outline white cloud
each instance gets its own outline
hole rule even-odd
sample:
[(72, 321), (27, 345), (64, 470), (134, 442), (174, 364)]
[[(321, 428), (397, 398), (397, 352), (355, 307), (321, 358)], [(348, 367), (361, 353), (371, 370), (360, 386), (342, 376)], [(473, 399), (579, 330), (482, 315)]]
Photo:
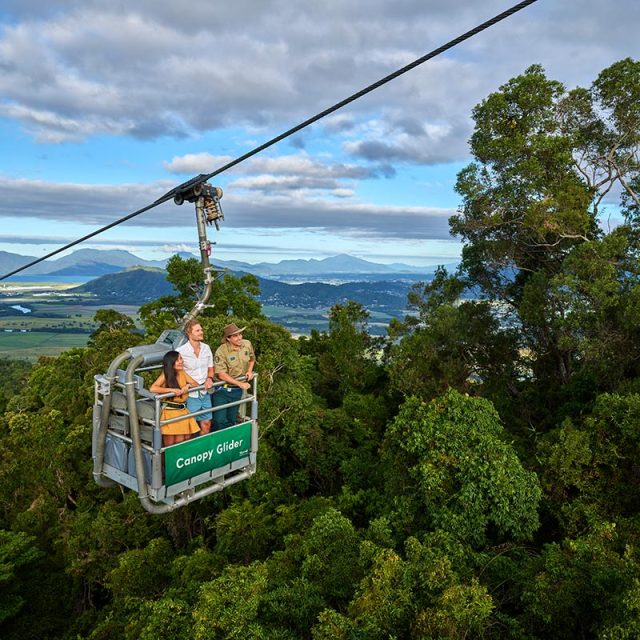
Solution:
[[(348, 194), (333, 193), (343, 198), (329, 200), (309, 197), (308, 193), (292, 190), (281, 189), (274, 192), (260, 192), (251, 197), (251, 191), (241, 197), (233, 193), (224, 196), (225, 227), (231, 229), (248, 228), (272, 230), (285, 229), (313, 229), (332, 231), (376, 239), (387, 237), (414, 239), (449, 239), (448, 217), (454, 213), (453, 208), (384, 206), (344, 198)], [(39, 181), (0, 179), (0, 217), (34, 216), (46, 221), (72, 222), (99, 227), (105, 226), (154, 201), (169, 189), (167, 184), (143, 185), (130, 184), (117, 187), (97, 185), (55, 184)], [(189, 204), (176, 208), (172, 201), (137, 216), (125, 224), (143, 227), (188, 227), (195, 225), (193, 213)]]
[(96, 133), (109, 133), (115, 135), (125, 134), (132, 129), (132, 125), (113, 120), (77, 119), (63, 117), (52, 111), (37, 110), (14, 104), (0, 104), (0, 116), (20, 120), (25, 127), (27, 131), (31, 133), (37, 142), (46, 143), (56, 143), (75, 140), (81, 140)]
[(176, 156), (169, 162), (163, 163), (166, 170), (172, 173), (179, 174), (190, 174), (208, 173), (217, 167), (225, 165), (234, 159), (229, 156), (215, 156), (206, 152), (187, 154), (181, 157)]
[(160, 251), (167, 254), (172, 255), (180, 252), (193, 253), (194, 249), (194, 245), (189, 245), (185, 243), (180, 243), (176, 244), (166, 244), (160, 247)]
[[(228, 190), (244, 190), (265, 192), (271, 195), (295, 190), (331, 192), (334, 196), (344, 198), (354, 194), (353, 181), (384, 175), (384, 170), (377, 166), (369, 168), (355, 164), (339, 163), (313, 159), (305, 151), (295, 155), (286, 155), (275, 157), (256, 157), (231, 169), (230, 174), (240, 174), (240, 177), (231, 180), (227, 185)], [(170, 162), (164, 164), (165, 168), (173, 173), (186, 174), (207, 173), (230, 162), (233, 158), (203, 153), (195, 153), (173, 158)]]
[[(248, 0), (226, 3), (192, 0), (187, 10), (170, 0), (139, 0), (125, 5), (94, 0), (43, 3), (5, 1), (7, 14), (14, 17), (0, 32), (0, 90), (5, 114), (23, 123), (38, 140), (54, 142), (102, 133), (148, 138), (190, 135), (231, 125), (280, 128), (310, 116), (507, 8), (503, 0), (439, 2), (435, 0), (371, 1), (364, 17), (360, 2), (314, 3), (279, 0), (264, 3)], [(422, 163), (446, 155), (449, 146), (456, 159), (463, 145), (455, 136), (466, 136), (469, 128), (462, 126), (474, 104), (499, 84), (538, 60), (555, 76), (570, 84), (589, 82), (601, 67), (637, 50), (636, 31), (640, 10), (634, 0), (609, 4), (587, 0), (570, 3), (540, 3), (526, 9), (353, 104), (324, 123), (326, 130), (344, 134), (360, 116), (375, 112), (398, 122), (398, 114), (433, 128), (453, 118), (448, 141), (437, 154), (400, 153), (394, 145), (388, 149), (390, 156)]]
[(352, 197), (356, 194), (353, 190), (341, 188), (337, 188), (332, 191), (332, 195), (335, 197), (342, 198), (350, 198)]

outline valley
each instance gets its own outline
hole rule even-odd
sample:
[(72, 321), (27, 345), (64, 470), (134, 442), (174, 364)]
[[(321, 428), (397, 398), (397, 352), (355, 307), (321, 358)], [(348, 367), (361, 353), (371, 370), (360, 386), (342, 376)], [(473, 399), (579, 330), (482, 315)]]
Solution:
[[(41, 356), (55, 356), (70, 348), (85, 346), (95, 327), (93, 318), (97, 310), (107, 307), (129, 316), (138, 324), (137, 312), (140, 304), (171, 291), (162, 271), (139, 270), (135, 269), (100, 277), (85, 283), (81, 282), (28, 281), (0, 283), (0, 358), (23, 359), (35, 361)], [(309, 335), (312, 330), (326, 330), (328, 326), (328, 313), (331, 306), (352, 299), (362, 303), (370, 312), (370, 329), (372, 334), (383, 335), (391, 318), (403, 315), (408, 283), (389, 282), (383, 283), (354, 282), (341, 284), (309, 283), (293, 285), (260, 278), (262, 309), (268, 318), (288, 329), (293, 336)]]
[[(21, 274), (0, 282), (0, 358), (24, 358), (34, 362), (40, 355), (57, 355), (68, 348), (85, 346), (95, 326), (93, 318), (97, 310), (107, 307), (128, 315), (139, 325), (137, 314), (140, 305), (174, 293), (173, 286), (166, 280), (165, 261), (145, 261), (126, 251), (81, 249), (61, 258), (45, 261)], [(384, 335), (390, 319), (406, 315), (407, 293), (413, 283), (433, 279), (434, 267), (419, 267), (398, 263), (390, 265), (374, 263), (344, 254), (319, 260), (284, 260), (279, 263), (248, 263), (216, 260), (216, 265), (235, 275), (251, 273), (258, 279), (260, 290), (259, 300), (266, 317), (288, 329), (295, 336), (308, 335), (314, 330), (327, 330), (329, 309), (334, 305), (352, 300), (364, 306), (370, 313), (369, 329), (372, 334)], [(34, 258), (0, 251), (0, 271), (8, 271)], [(182, 259), (195, 258), (192, 254), (179, 254)]]

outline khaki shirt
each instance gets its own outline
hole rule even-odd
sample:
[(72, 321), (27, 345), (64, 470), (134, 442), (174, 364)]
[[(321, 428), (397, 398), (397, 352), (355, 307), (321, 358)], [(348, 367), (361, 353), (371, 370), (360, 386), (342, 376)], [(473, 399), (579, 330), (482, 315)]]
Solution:
[(254, 351), (250, 341), (243, 339), (239, 348), (235, 350), (228, 342), (222, 343), (215, 352), (214, 365), (216, 373), (221, 372), (226, 373), (232, 377), (237, 378), (246, 375), (250, 361), (255, 359)]

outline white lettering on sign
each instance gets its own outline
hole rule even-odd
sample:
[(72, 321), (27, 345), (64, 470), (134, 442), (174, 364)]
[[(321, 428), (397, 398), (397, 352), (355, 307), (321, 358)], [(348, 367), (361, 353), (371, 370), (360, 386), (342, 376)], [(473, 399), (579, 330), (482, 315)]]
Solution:
[[(213, 457), (213, 450), (208, 450), (189, 457), (180, 457), (176, 459), (176, 466), (178, 469), (182, 469), (196, 463), (206, 462)], [(216, 448), (216, 452), (220, 454), (237, 449), (242, 446), (243, 439), (238, 440), (233, 440), (219, 444)]]
[(218, 445), (216, 449), (217, 453), (220, 454), (238, 448), (242, 445), (243, 439), (239, 440), (233, 440), (228, 442), (224, 442)]
[(212, 458), (213, 453), (212, 449), (187, 458), (178, 458), (176, 461), (176, 467), (180, 469), (195, 463), (200, 462), (205, 462), (211, 458)]

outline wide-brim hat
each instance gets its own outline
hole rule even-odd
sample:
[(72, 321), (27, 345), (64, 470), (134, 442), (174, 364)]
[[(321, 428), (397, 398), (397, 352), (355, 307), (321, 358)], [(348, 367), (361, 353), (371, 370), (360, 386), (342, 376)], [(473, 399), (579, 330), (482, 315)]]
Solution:
[(242, 333), (247, 327), (239, 328), (236, 324), (232, 323), (225, 326), (223, 330), (223, 342), (229, 337), (238, 333)]

